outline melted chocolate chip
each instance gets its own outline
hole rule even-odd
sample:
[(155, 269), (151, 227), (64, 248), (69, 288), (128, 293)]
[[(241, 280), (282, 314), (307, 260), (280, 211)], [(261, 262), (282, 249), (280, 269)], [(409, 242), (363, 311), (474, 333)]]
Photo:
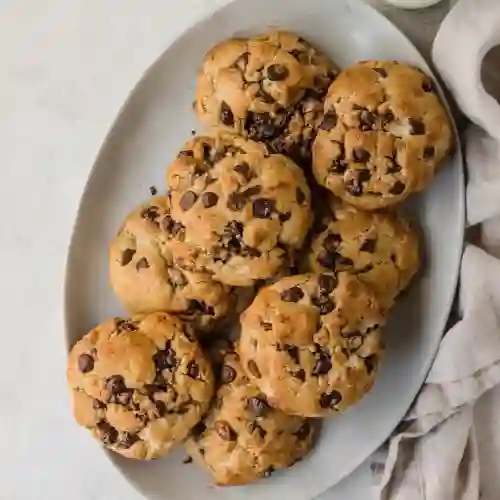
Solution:
[(353, 179), (352, 179), (344, 185), (348, 193), (354, 197), (361, 196), (363, 192), (363, 186), (359, 183)]
[(94, 361), (93, 357), (88, 354), (81, 354), (78, 358), (78, 366), (79, 370), (83, 373), (87, 373), (93, 370), (94, 366)]
[(220, 115), (220, 119), (223, 124), (227, 126), (233, 126), (234, 124), (234, 116), (232, 111), (229, 105), (224, 101), (221, 102)]
[(283, 223), (288, 221), (291, 217), (291, 212), (283, 212), (285, 213), (280, 213), (279, 218), (280, 222), (282, 222)]
[(242, 196), (248, 199), (252, 197), (253, 196), (260, 194), (261, 190), (262, 190), (261, 186), (258, 186), (258, 185), (249, 188), (241, 192)]
[(371, 130), (375, 127), (376, 123), (376, 115), (373, 113), (367, 110), (363, 110), (360, 115), (360, 117), (361, 129), (365, 131), (370, 130)]
[(369, 160), (371, 155), (368, 151), (362, 148), (354, 148), (353, 151), (353, 158), (355, 162), (360, 163), (367, 163)]
[(376, 239), (365, 239), (363, 243), (362, 243), (360, 247), (360, 251), (366, 252), (369, 253), (374, 253), (376, 248)]
[(319, 127), (320, 129), (328, 131), (332, 129), (336, 126), (338, 119), (336, 112), (334, 110), (330, 110), (325, 114), (322, 122)]
[(191, 378), (196, 380), (199, 376), (199, 368), (195, 361), (192, 360), (188, 362), (187, 369), (187, 375)]
[(341, 238), (340, 234), (335, 233), (331, 233), (324, 239), (323, 243), (323, 247), (329, 252), (333, 252), (336, 251), (342, 242), (342, 238)]
[(378, 363), (378, 359), (376, 355), (372, 355), (364, 359), (364, 362), (367, 369), (367, 371), (370, 375), (377, 367)]
[(136, 263), (136, 267), (137, 271), (140, 271), (142, 269), (146, 269), (150, 267), (148, 260), (144, 257), (143, 257)]
[(429, 79), (425, 79), (422, 84), (422, 90), (423, 88), (424, 92), (429, 93), (434, 91), (434, 85), (433, 81)]
[(155, 401), (155, 405), (157, 413), (160, 418), (165, 416), (167, 413), (167, 409), (166, 404), (162, 401)]
[(272, 331), (272, 324), (268, 322), (265, 322), (261, 321), (260, 324), (264, 331)]
[(361, 182), (366, 182), (370, 180), (371, 178), (371, 174), (370, 170), (366, 169), (358, 169), (357, 171), (358, 177), (358, 181)]
[(212, 192), (204, 192), (201, 197), (201, 201), (204, 207), (208, 208), (212, 207), (216, 205), (218, 201), (218, 195)]
[(288, 344), (284, 344), (283, 348), (293, 360), (296, 364), (299, 364), (300, 360), (299, 355), (299, 351), (298, 347), (293, 345)]
[(221, 379), (222, 383), (227, 384), (228, 384), (234, 381), (236, 377), (236, 372), (233, 367), (224, 364), (221, 370)]
[(206, 424), (202, 421), (198, 423), (191, 429), (191, 436), (197, 441), (206, 430)]
[(178, 157), (194, 157), (194, 152), (191, 150), (183, 150), (178, 153)]
[(263, 416), (271, 409), (264, 397), (252, 397), (248, 399), (248, 409), (253, 412), (257, 416)]
[(320, 292), (323, 293), (329, 294), (330, 293), (334, 290), (337, 285), (337, 281), (336, 277), (331, 275), (325, 274), (321, 274), (319, 277), (319, 282)]
[(135, 249), (128, 248), (122, 252), (121, 263), (122, 267), (130, 263), (136, 251)]
[(179, 203), (182, 210), (185, 211), (189, 210), (196, 202), (197, 198), (197, 194), (192, 191), (187, 191), (181, 198)]
[(386, 171), (388, 174), (392, 174), (397, 173), (401, 171), (401, 166), (397, 163), (391, 158), (386, 158), (386, 161), (388, 165), (386, 169)]
[(413, 135), (423, 135), (426, 133), (426, 129), (425, 124), (421, 121), (416, 119), (410, 118), (409, 117), (410, 133)]
[(99, 432), (100, 438), (104, 444), (108, 445), (113, 444), (117, 441), (118, 437), (118, 432), (112, 425), (105, 421), (102, 421), (97, 424), (97, 428)]
[(134, 445), (134, 444), (140, 440), (138, 436), (134, 434), (128, 432), (124, 432), (120, 439), (120, 443), (119, 443), (122, 447), (127, 449)]
[(335, 308), (335, 303), (330, 299), (326, 296), (321, 296), (317, 297), (314, 297), (312, 300), (313, 305), (320, 309), (320, 315), (324, 315), (328, 314), (334, 310)]
[(234, 166), (234, 171), (238, 173), (248, 182), (254, 177), (255, 177), (255, 174), (251, 168), (248, 163), (244, 162), (241, 163)]
[(234, 192), (229, 195), (226, 205), (229, 210), (234, 211), (240, 211), (243, 209), (247, 202), (247, 198), (240, 193), (238, 192)]
[(237, 437), (236, 433), (231, 427), (228, 422), (224, 421), (216, 421), (214, 424), (214, 428), (216, 432), (222, 440), (227, 441), (235, 441)]
[(154, 354), (153, 359), (157, 371), (161, 371), (165, 369), (170, 369), (176, 366), (177, 362), (175, 355), (175, 351), (170, 347), (169, 342), (165, 349), (161, 350)]
[(341, 395), (338, 391), (334, 390), (329, 393), (325, 393), (321, 396), (320, 401), (320, 406), (325, 409), (332, 408), (336, 405), (342, 400), (342, 396)]
[(263, 198), (258, 198), (252, 202), (252, 208), (254, 217), (262, 219), (266, 219), (270, 218), (272, 214), (275, 210), (275, 201), (271, 199)]
[(398, 195), (403, 193), (405, 189), (405, 184), (400, 181), (396, 181), (393, 186), (389, 189), (389, 192), (394, 195)]
[(316, 361), (312, 374), (315, 376), (319, 376), (327, 374), (332, 368), (331, 358), (326, 351), (322, 349), (319, 354), (319, 356)]
[(106, 387), (109, 392), (114, 395), (127, 391), (127, 388), (125, 384), (124, 379), (122, 376), (118, 375), (114, 375), (114, 376), (109, 377), (106, 382)]
[(256, 363), (254, 360), (250, 360), (247, 364), (248, 371), (256, 378), (259, 379), (261, 378), (261, 374), (259, 369), (258, 368)]
[(298, 440), (302, 441), (306, 439), (310, 434), (311, 430), (311, 426), (309, 422), (305, 421), (299, 429), (298, 431), (293, 434)]
[(303, 191), (298, 186), (296, 189), (296, 199), (298, 204), (301, 205), (306, 199), (306, 197)]
[(425, 159), (429, 159), (434, 157), (435, 153), (435, 148), (432, 146), (428, 146), (426, 147), (425, 147), (423, 155)]
[(299, 380), (303, 382), (304, 382), (306, 377), (305, 370), (301, 369), (298, 370), (292, 373), (292, 375)]
[(318, 256), (317, 260), (319, 264), (323, 267), (328, 269), (335, 270), (336, 268), (336, 256), (339, 255), (335, 252), (328, 252), (324, 254), (319, 256)]
[(287, 78), (289, 74), (289, 71), (284, 65), (280, 64), (273, 64), (267, 68), (267, 75), (269, 80), (274, 81), (281, 81)]
[(384, 78), (388, 77), (387, 76), (387, 71), (383, 68), (372, 68), (373, 70), (374, 71), (378, 73), (378, 74)]
[(104, 409), (106, 408), (106, 404), (100, 400), (94, 399), (92, 405), (94, 410)]
[(300, 287), (296, 286), (292, 287), (292, 288), (285, 290), (281, 293), (280, 297), (282, 301), (295, 303), (299, 301), (304, 297), (304, 293)]

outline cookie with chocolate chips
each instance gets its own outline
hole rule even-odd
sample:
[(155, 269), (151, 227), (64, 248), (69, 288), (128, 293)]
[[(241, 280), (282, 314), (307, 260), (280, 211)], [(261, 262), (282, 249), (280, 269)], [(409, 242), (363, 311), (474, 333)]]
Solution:
[(190, 436), (185, 445), (188, 453), (197, 463), (209, 471), (215, 483), (219, 485), (239, 485), (251, 483), (269, 475), (274, 471), (288, 467), (302, 458), (311, 450), (316, 433), (316, 422), (296, 416), (287, 415), (281, 411), (271, 407), (259, 389), (248, 380), (243, 371), (238, 356), (230, 352), (224, 356), (220, 374), (219, 385), (214, 402), (205, 419), (193, 428)]
[(195, 137), (187, 143), (167, 172), (172, 206), (171, 215), (183, 228), (183, 247), (178, 246), (173, 250), (176, 260), (183, 268), (195, 271), (210, 272), (215, 280), (233, 286), (250, 286), (261, 280), (272, 278), (285, 268), (290, 267), (297, 251), (302, 246), (311, 223), (310, 191), (302, 171), (292, 160), (282, 155), (269, 153), (265, 145), (231, 134), (224, 133), (209, 137)]
[(173, 221), (170, 215), (170, 203), (168, 197), (158, 196), (153, 198), (133, 211), (126, 219), (119, 232), (110, 245), (109, 254), (109, 276), (111, 285), (116, 295), (131, 314), (161, 311), (172, 313), (193, 324), (200, 333), (210, 331), (229, 311), (233, 298), (230, 288), (212, 279), (209, 274), (190, 272), (177, 267), (171, 250), (174, 245), (182, 245), (183, 227)]
[(372, 289), (383, 307), (389, 309), (400, 292), (406, 288), (420, 268), (420, 257), (418, 236), (407, 220), (393, 213), (381, 212), (364, 212), (344, 203), (332, 200), (330, 204), (330, 210), (326, 211), (313, 233), (310, 248), (305, 256), (305, 269), (316, 272), (345, 271), (354, 274)]
[(209, 126), (219, 126), (258, 141), (264, 141), (276, 152), (289, 156), (301, 167), (309, 169), (311, 161), (311, 145), (319, 125), (323, 120), (323, 102), (328, 88), (338, 72), (337, 66), (302, 38), (292, 33), (281, 31), (274, 31), (253, 38), (227, 40), (212, 48), (206, 56), (202, 67), (198, 73), (195, 106), (196, 113), (201, 122)]
[(454, 136), (449, 117), (436, 92), (431, 78), (416, 68), (393, 61), (364, 61), (342, 71), (330, 88), (325, 103), (325, 116), (313, 145), (313, 169), (316, 180), (335, 194), (361, 209), (373, 210), (397, 204), (414, 192), (421, 191), (429, 185), (439, 168), (454, 147)]
[(261, 290), (250, 307), (241, 316), (241, 335), (239, 351), (244, 369), (251, 380), (266, 396), (269, 403), (287, 413), (307, 417), (318, 417), (344, 410), (357, 402), (373, 386), (380, 358), (383, 352), (382, 328), (385, 318), (372, 291), (355, 276), (345, 272), (338, 273), (304, 274), (285, 278)]
[(131, 319), (111, 318), (95, 328), (78, 342), (70, 352), (67, 370), (68, 383), (72, 394), (74, 416), (79, 424), (89, 429), (104, 446), (126, 457), (146, 460), (164, 456), (175, 444), (184, 440), (192, 428), (197, 424), (208, 409), (214, 390), (214, 382), (211, 366), (204, 356), (189, 327), (176, 318), (163, 313), (156, 313)]

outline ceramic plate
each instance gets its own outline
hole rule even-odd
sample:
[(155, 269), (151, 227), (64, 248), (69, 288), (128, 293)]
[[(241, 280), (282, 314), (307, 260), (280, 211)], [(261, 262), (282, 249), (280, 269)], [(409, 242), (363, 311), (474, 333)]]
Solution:
[[(165, 168), (194, 129), (200, 129), (191, 110), (194, 94), (195, 74), (208, 48), (227, 37), (261, 32), (271, 26), (284, 27), (299, 33), (322, 49), (342, 66), (366, 59), (396, 59), (414, 64), (429, 72), (425, 61), (405, 37), (379, 13), (358, 0), (280, 0), (237, 0), (192, 27), (171, 46), (150, 69), (132, 93), (108, 136), (98, 157), (82, 199), (68, 258), (66, 291), (67, 340), (69, 347), (86, 331), (107, 317), (124, 313), (112, 294), (107, 281), (107, 247), (128, 212), (137, 204), (147, 199), (151, 184), (164, 189)], [(166, 500), (234, 500), (254, 498), (261, 500), (289, 499), (296, 500), (312, 499), (352, 471), (384, 441), (406, 412), (423, 381), (438, 347), (454, 297), (462, 248), (464, 220), (463, 166), (458, 154), (446, 164), (429, 190), (412, 200), (407, 207), (413, 217), (418, 217), (425, 239), (426, 262), (424, 274), (393, 312), (387, 332), (388, 353), (374, 389), (361, 403), (343, 415), (334, 416), (325, 421), (322, 438), (314, 452), (308, 459), (255, 485), (244, 487), (222, 488), (210, 487), (209, 477), (194, 465), (183, 465), (183, 448), (165, 458), (151, 463), (141, 463), (109, 455), (117, 467), (148, 498)]]

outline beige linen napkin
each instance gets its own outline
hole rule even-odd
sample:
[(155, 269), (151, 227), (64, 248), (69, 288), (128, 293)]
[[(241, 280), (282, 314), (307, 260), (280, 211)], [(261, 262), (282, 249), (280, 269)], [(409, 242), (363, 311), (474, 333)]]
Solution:
[(465, 141), (468, 176), (467, 205), (469, 225), (481, 224), (482, 249), (468, 244), (463, 255), (459, 301), (461, 320), (446, 333), (430, 373), (412, 408), (389, 440), (372, 458), (372, 469), (375, 482), (375, 499), (384, 500), (500, 500), (500, 260), (494, 256), (500, 257), (500, 106), (482, 87), (480, 72), (481, 62), (489, 49), (500, 42), (500, 0), (460, 0), (444, 21), (434, 43), (433, 54), (434, 63), (460, 106), (474, 124), (466, 132)]

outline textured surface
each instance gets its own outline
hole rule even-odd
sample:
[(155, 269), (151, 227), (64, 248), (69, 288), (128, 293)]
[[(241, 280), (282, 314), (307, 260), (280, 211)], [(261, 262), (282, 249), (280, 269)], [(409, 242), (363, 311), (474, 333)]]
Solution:
[(264, 393), (272, 405), (288, 413), (310, 417), (324, 416), (337, 411), (342, 411), (358, 401), (372, 387), (383, 350), (383, 345), (381, 328), (386, 321), (372, 292), (355, 277), (347, 273), (324, 273), (299, 275), (285, 278), (261, 290), (252, 304), (241, 317), (241, 329), (240, 352), (244, 368), (250, 378)]
[(385, 308), (391, 308), (396, 297), (409, 283), (420, 267), (419, 243), (417, 234), (405, 219), (394, 214), (381, 212), (362, 212), (353, 207), (331, 199), (330, 208), (317, 223), (312, 237), (310, 249), (306, 254), (304, 264), (306, 269), (317, 272), (332, 271), (347, 271), (354, 274), (374, 291), (381, 305)]
[(229, 134), (211, 137), (197, 137), (187, 142), (175, 161), (167, 170), (168, 184), (170, 188), (172, 204), (172, 217), (183, 226), (183, 248), (176, 246), (174, 250), (177, 261), (185, 268), (210, 271), (215, 279), (230, 285), (249, 286), (258, 280), (271, 278), (294, 260), (294, 252), (301, 247), (311, 223), (310, 192), (303, 173), (297, 165), (285, 156), (277, 154), (269, 154), (267, 148), (262, 144)]
[(74, 417), (79, 424), (90, 429), (93, 435), (108, 448), (129, 458), (142, 459), (153, 459), (164, 455), (176, 444), (184, 440), (191, 428), (198, 423), (209, 406), (214, 390), (214, 380), (211, 366), (205, 358), (190, 329), (173, 317), (162, 313), (157, 313), (129, 320), (118, 318), (108, 320), (95, 328), (74, 346), (69, 357), (67, 373), (69, 386), (72, 392)]
[(275, 151), (291, 157), (304, 168), (310, 168), (310, 148), (323, 114), (322, 101), (337, 71), (336, 65), (297, 35), (282, 31), (274, 31), (252, 39), (234, 39), (223, 42), (210, 50), (198, 74), (195, 107), (198, 118), (208, 126), (220, 126), (248, 136), (255, 140), (264, 141)]
[[(184, 0), (180, 2), (113, 0), (102, 2), (47, 0), (1, 0), (2, 42), (0, 49), (2, 90), (0, 97), (0, 138), (4, 159), (0, 201), (4, 212), (9, 214), (9, 230), (1, 234), (3, 262), (8, 262), (0, 285), (5, 309), (24, 315), (24, 335), (10, 335), (8, 339), (9, 354), (1, 365), (3, 403), (0, 421), (5, 433), (0, 461), (2, 468), (2, 496), (7, 500), (38, 500), (41, 493), (54, 500), (65, 500), (69, 490), (74, 500), (142, 500), (142, 496), (135, 492), (84, 432), (80, 432), (70, 416), (63, 374), (66, 360), (62, 355), (61, 336), (64, 327), (61, 314), (63, 263), (81, 191), (102, 140), (122, 103), (143, 72), (181, 31), (225, 0)], [(452, 3), (446, 0), (434, 8), (411, 12), (387, 6), (383, 0), (369, 0), (407, 33), (427, 58), (438, 25)], [(367, 500), (371, 487), (366, 466), (323, 496), (320, 500)], [(4, 327), (12, 331), (18, 331), (17, 314), (4, 317)], [(498, 75), (499, 61), (497, 56), (485, 71), (487, 75)], [(34, 217), (47, 223), (31, 225), (29, 233), (21, 230)], [(33, 372), (40, 386), (51, 387), (48, 391), (33, 391)], [(22, 189), (24, 203), (19, 203), (19, 194)], [(50, 453), (51, 460), (38, 459)], [(30, 314), (26, 314), (26, 303), (30, 305)], [(14, 373), (17, 384), (11, 383)]]
[(305, 456), (311, 448), (315, 435), (316, 424), (308, 420), (288, 415), (270, 407), (265, 397), (257, 387), (251, 384), (243, 371), (237, 354), (228, 352), (223, 359), (219, 375), (219, 385), (214, 402), (206, 418), (192, 430), (191, 436), (186, 443), (186, 450), (196, 462), (209, 470), (215, 482), (220, 485), (247, 484), (271, 475), (275, 470), (288, 467)]
[(452, 150), (454, 140), (449, 118), (436, 93), (432, 80), (421, 71), (407, 65), (390, 61), (366, 61), (344, 69), (329, 89), (325, 104), (325, 115), (313, 145), (313, 169), (316, 180), (339, 197), (360, 208), (369, 210), (382, 208), (400, 203), (412, 193), (420, 191), (429, 186), (435, 175), (437, 169)]

